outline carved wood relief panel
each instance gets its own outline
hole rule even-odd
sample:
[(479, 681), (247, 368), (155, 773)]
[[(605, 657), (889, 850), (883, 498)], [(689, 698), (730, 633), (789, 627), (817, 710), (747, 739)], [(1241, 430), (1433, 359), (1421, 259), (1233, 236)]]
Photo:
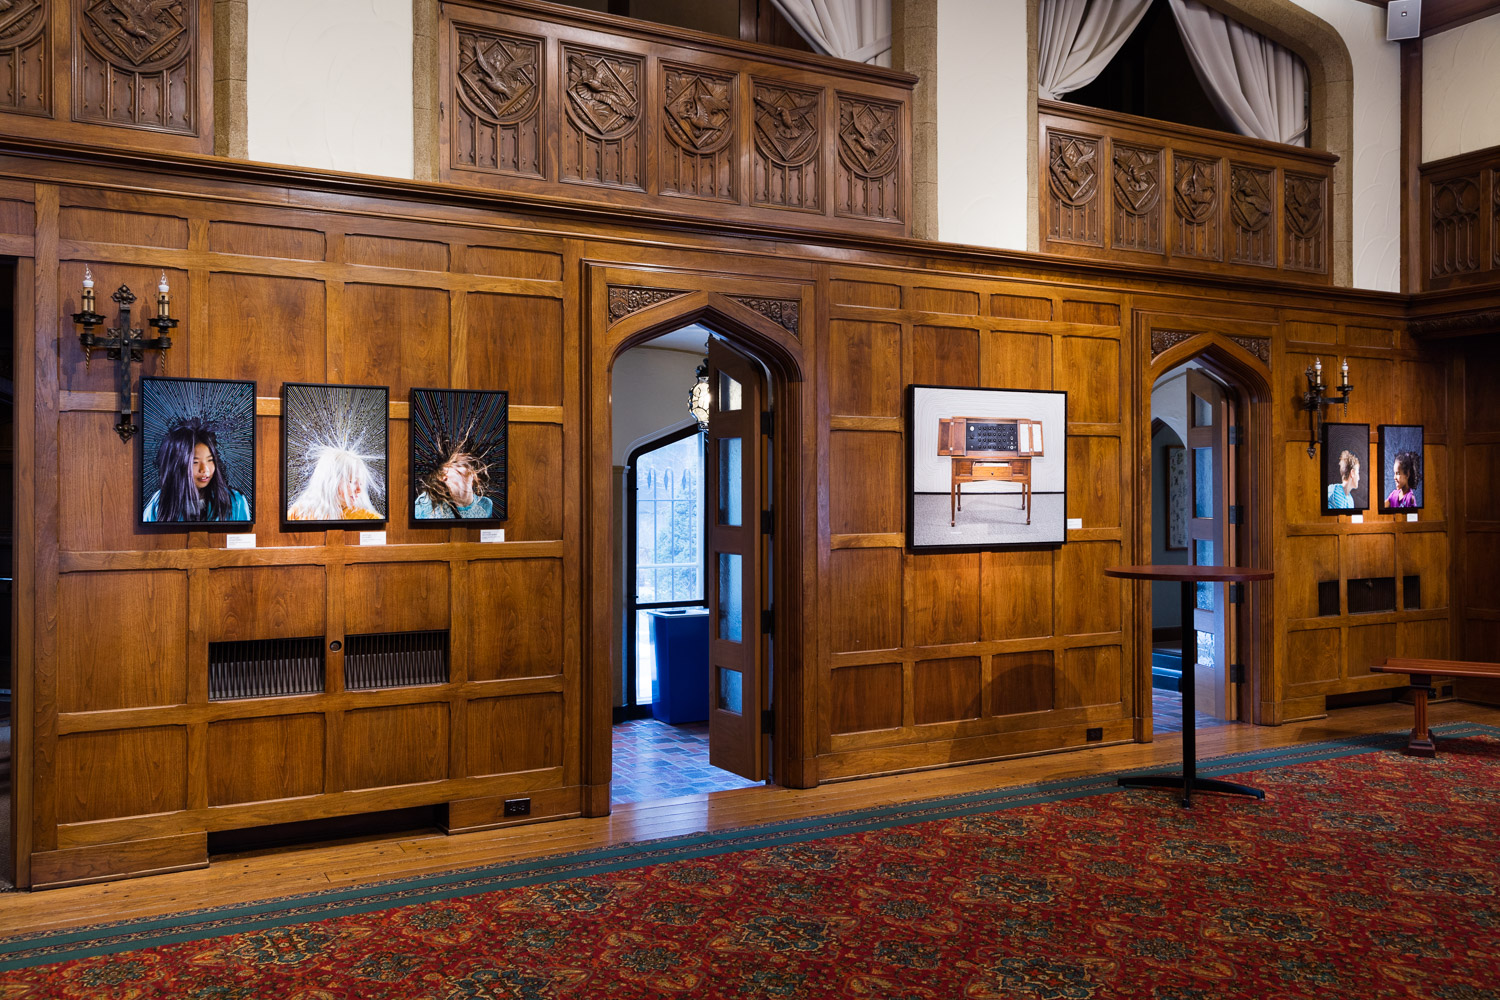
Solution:
[(542, 90), (541, 39), (458, 27), (455, 33), (458, 56), (454, 84), (456, 95), (453, 111), (453, 146), (455, 157), (470, 168), (504, 174), (538, 176), (542, 175), (541, 98)]
[(822, 144), (822, 102), (820, 92), (754, 80), (753, 84), (754, 132), (752, 176), (753, 200), (756, 204), (815, 210), (820, 207), (820, 172)]
[(437, 75), (445, 119), (439, 140), (439, 175), (445, 181), (576, 200), (582, 197), (661, 212), (777, 226), (905, 235), (910, 202), (910, 101), (913, 76), (851, 63), (846, 69), (790, 51), (779, 52), (627, 19), (522, 0), (441, 0)]
[(1476, 271), (1480, 267), (1479, 244), (1481, 229), (1480, 210), (1480, 189), (1477, 177), (1458, 177), (1431, 186), (1431, 276), (1442, 277)]
[(1500, 145), (1427, 164), (1422, 167), (1420, 211), (1425, 219), (1420, 231), (1422, 266), (1421, 271), (1425, 287), (1435, 289), (1500, 282)]
[(644, 60), (636, 56), (564, 45), (563, 56), (566, 72), (561, 173), (563, 180), (643, 190), (645, 144), (642, 137), (644, 85)]
[(74, 0), (74, 120), (189, 134), (195, 133), (200, 109), (195, 89), (194, 54), (197, 48), (198, 25), (195, 5), (185, 0)]
[(0, 111), (30, 115), (50, 115), (52, 110), (50, 31), (50, 5), (44, 0), (14, 0), (0, 15)]
[[(1040, 142), (1047, 161), (1039, 189), (1043, 252), (1212, 272), (1263, 276), (1270, 270), (1287, 279), (1329, 283), (1328, 251), (1331, 224), (1325, 209), (1334, 159), (1329, 154), (1055, 102), (1039, 104)], [(1109, 211), (1101, 209), (1108, 190)]]

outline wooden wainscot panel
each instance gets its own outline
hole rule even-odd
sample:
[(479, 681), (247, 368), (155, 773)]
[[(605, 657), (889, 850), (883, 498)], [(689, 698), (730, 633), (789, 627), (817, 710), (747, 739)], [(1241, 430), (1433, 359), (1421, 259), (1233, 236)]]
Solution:
[(78, 733), (61, 736), (57, 741), (57, 782), (55, 789), (58, 821), (63, 824), (178, 811), (187, 807), (187, 729), (179, 725), (137, 729)]
[(208, 800), (211, 807), (312, 795), (324, 792), (325, 724), (322, 714), (301, 714), (288, 716), (225, 720), (211, 723), (208, 728)]
[[(1303, 342), (1333, 345), (1339, 337), (1337, 324), (1296, 320), (1288, 320), (1281, 325), (1285, 338), (1288, 342)], [(1288, 356), (1288, 362), (1295, 370), (1295, 374), (1300, 375), (1305, 367), (1298, 358), (1293, 365), (1294, 358)]]
[(89, 551), (147, 551), (185, 548), (188, 534), (180, 530), (141, 528), (138, 523), (141, 511), (136, 496), (134, 447), (121, 441), (113, 426), (115, 417), (111, 412), (63, 412), (58, 419), (58, 465), (59, 547), (66, 552)]
[(555, 559), (503, 559), (470, 562), (468, 569), (470, 593), (476, 595), (476, 604), (483, 612), (469, 615), (472, 632), (470, 680), (551, 676), (563, 673), (564, 598), (562, 561)]
[(211, 223), (209, 229), (209, 248), (212, 252), (245, 256), (319, 261), (325, 259), (327, 242), (324, 233), (309, 229), (215, 221)]
[(1019, 295), (995, 293), (990, 295), (990, 315), (995, 317), (1039, 321), (1047, 321), (1053, 319), (1053, 300), (1049, 297)]
[(898, 648), (901, 644), (902, 600), (902, 552), (898, 549), (843, 549), (829, 552), (829, 589), (831, 608), (829, 628), (831, 647), (835, 652)]
[(194, 358), (199, 370), (215, 372), (215, 377), (258, 380), (257, 391), (260, 396), (279, 395), (282, 381), (324, 382), (327, 356), (325, 302), (325, 286), (321, 281), (213, 272), (209, 278), (209, 294), (214, 320), (207, 328), (192, 330)]
[(829, 677), (829, 723), (831, 733), (837, 734), (894, 729), (901, 726), (903, 709), (903, 668), (898, 662), (842, 667), (831, 671)]
[(468, 774), (491, 775), (561, 767), (563, 763), (564, 697), (556, 692), (475, 700), (467, 705), (466, 736)]
[(561, 299), (481, 293), (468, 295), (468, 328), (467, 332), (468, 388), (507, 390), (511, 406), (561, 406), (563, 401), (563, 316)]
[(1446, 533), (1424, 531), (1420, 532), (1403, 532), (1397, 535), (1397, 556), (1403, 580), (1398, 580), (1398, 595), (1404, 592), (1404, 577), (1415, 575), (1420, 579), (1420, 605), (1403, 604), (1404, 611), (1446, 609), (1449, 603), (1449, 580), (1450, 542)]
[(1278, 572), (1278, 609), (1284, 609), (1287, 619), (1297, 620), (1317, 617), (1319, 612), (1319, 584), (1329, 583), (1340, 586), (1340, 578), (1338, 552), (1339, 538), (1335, 536), (1315, 536), (1289, 539), (1286, 546), (1294, 553), (1294, 558), (1285, 560), (1285, 569)]
[(211, 570), (209, 574), (208, 601), (213, 613), (208, 616), (207, 637), (209, 642), (323, 636), (325, 632), (326, 597), (326, 572), (323, 566), (280, 566), (276, 567), (228, 567)]
[(911, 289), (910, 308), (917, 312), (943, 313), (956, 315), (977, 316), (980, 310), (980, 297), (978, 292), (964, 289), (936, 288), (917, 286)]
[(1057, 318), (1058, 322), (1120, 327), (1120, 306), (1113, 302), (1065, 299), (1058, 305)]
[(1346, 579), (1358, 579), (1393, 576), (1395, 571), (1395, 540), (1393, 535), (1361, 533), (1348, 535), (1343, 538), (1344, 558), (1344, 574)]
[(341, 757), (346, 788), (357, 789), (435, 781), (448, 776), (449, 708), (448, 704), (414, 704), (353, 710), (345, 713)]
[(449, 266), (449, 247), (445, 243), (368, 235), (350, 234), (345, 240), (345, 256), (348, 264), (405, 270), (446, 271)]
[(563, 277), (563, 259), (559, 253), (482, 245), (470, 245), (466, 248), (465, 269), (472, 274), (534, 280), (560, 282)]
[(1287, 653), (1284, 668), (1287, 688), (1335, 681), (1340, 677), (1342, 658), (1342, 634), (1339, 627), (1291, 631), (1287, 635)]
[(187, 620), (187, 574), (177, 571), (82, 573), (63, 575), (59, 585), (59, 604), (66, 616), (58, 631), (58, 709), (63, 713), (181, 704), (185, 699), (187, 688), (186, 624)]
[(557, 540), (563, 538), (563, 428), (557, 425), (513, 422), (509, 425), (508, 464), (508, 511), (507, 541)]
[(849, 306), (893, 310), (900, 309), (902, 304), (902, 289), (900, 285), (851, 280), (833, 280), (830, 285), (830, 300), (834, 306)]
[[(1397, 655), (1398, 630), (1396, 624), (1369, 624), (1349, 627), (1347, 639), (1347, 664), (1345, 676), (1351, 679), (1359, 678), (1371, 674), (1370, 665), (1383, 662), (1392, 655)], [(1381, 679), (1392, 681), (1378, 686), (1396, 686), (1405, 684), (1405, 679), (1394, 675), (1379, 675)]]
[[(1464, 512), (1469, 519), (1484, 521), (1500, 521), (1500, 489), (1495, 488), (1500, 479), (1500, 444), (1474, 442), (1467, 443), (1462, 452), (1464, 491)], [(1424, 457), (1424, 471), (1428, 477), (1424, 487), (1424, 496), (1431, 493), (1432, 471), (1436, 464), (1430, 454)], [(1432, 512), (1424, 509), (1419, 515), (1424, 518), (1432, 518)]]
[(1057, 388), (1068, 390), (1068, 418), (1070, 422), (1116, 423), (1120, 421), (1120, 346), (1118, 340), (1080, 337), (1063, 337), (1059, 346)]
[(1346, 341), (1350, 346), (1381, 348), (1393, 348), (1397, 345), (1395, 331), (1388, 327), (1374, 327), (1355, 325), (1349, 325), (1346, 329)]
[(835, 414), (897, 417), (901, 412), (901, 328), (899, 324), (836, 320), (830, 324), (828, 340), (828, 379), (831, 412)]
[(382, 562), (349, 564), (345, 572), (346, 634), (364, 634), (445, 629), (449, 627), (449, 566), (443, 562), (401, 563)]
[(835, 431), (829, 434), (829, 490), (831, 531), (835, 534), (858, 533), (895, 533), (903, 530), (903, 507), (904, 457), (901, 450), (902, 436), (894, 433)]
[(1079, 708), (1120, 703), (1122, 688), (1121, 650), (1119, 646), (1095, 646), (1066, 649), (1062, 653), (1062, 670), (1057, 674), (1056, 708)]
[(1056, 672), (1053, 651), (1045, 649), (997, 654), (992, 657), (992, 674), (991, 715), (1002, 716), (1051, 711), (1055, 706)]
[(975, 553), (916, 554), (910, 557), (910, 575), (906, 598), (908, 614), (907, 642), (915, 646), (929, 646), (980, 641), (981, 632), (980, 553)]
[[(1465, 551), (1467, 574), (1466, 604), (1470, 608), (1491, 608), (1500, 603), (1500, 533), (1487, 530), (1466, 532), (1462, 544)], [(1492, 648), (1486, 655), (1494, 656)]]
[(1397, 649), (1392, 655), (1409, 658), (1449, 659), (1450, 629), (1447, 619), (1435, 620), (1401, 622), (1397, 627)]
[[(80, 242), (185, 249), (188, 241), (188, 224), (186, 218), (180, 217), (79, 207), (62, 207), (58, 222), (60, 239)], [(102, 304), (111, 289), (98, 295)], [(145, 299), (145, 293), (137, 288), (137, 295)]]
[(913, 668), (913, 712), (916, 726), (978, 718), (982, 715), (982, 673), (979, 656), (916, 661)]
[(1050, 550), (1020, 549), (986, 552), (982, 554), (981, 575), (984, 596), (982, 633), (985, 640), (1038, 638), (1053, 634), (1054, 593), (1053, 576), (1054, 553)]
[(995, 388), (1049, 390), (1053, 388), (1053, 338), (1045, 334), (1000, 332), (984, 334), (982, 350), (982, 385)]
[(916, 383), (961, 386), (978, 386), (980, 382), (980, 369), (979, 330), (933, 326), (917, 326), (912, 330), (913, 379)]
[[(1343, 407), (1329, 408), (1327, 418), (1331, 420), (1370, 424), (1372, 436), (1370, 455), (1375, 456), (1374, 437), (1376, 426), (1383, 421), (1388, 423), (1397, 411), (1393, 404), (1399, 397), (1397, 361), (1365, 357), (1350, 358), (1351, 381), (1359, 387), (1350, 399), (1346, 415)], [(1336, 381), (1329, 379), (1329, 363), (1325, 360), (1325, 380)], [(1305, 376), (1302, 385), (1306, 387)]]
[(1121, 581), (1103, 576), (1105, 567), (1120, 564), (1120, 544), (1108, 541), (1078, 541), (1068, 543), (1059, 549), (1058, 578), (1060, 582), (1058, 633), (1068, 635), (1117, 632), (1121, 627)]
[(350, 284), (345, 287), (344, 309), (349, 317), (358, 319), (347, 324), (354, 334), (344, 339), (344, 381), (355, 384), (388, 385), (393, 400), (404, 400), (413, 386), (442, 388), (449, 386), (449, 293), (438, 289), (380, 285)]
[[(28, 237), (35, 233), (35, 207), (29, 202), (3, 198), (0, 202), (0, 232)], [(4, 53), (0, 49), (0, 65), (3, 65)]]
[(1408, 361), (1400, 363), (1399, 398), (1400, 402), (1399, 423), (1425, 425), (1429, 436), (1447, 425), (1448, 369), (1443, 363)]
[(35, 853), (30, 858), (32, 888), (48, 889), (208, 867), (207, 833), (198, 832), (179, 836), (148, 839)]
[[(1323, 497), (1321, 493), (1321, 466), (1318, 458), (1309, 458), (1307, 454), (1307, 429), (1304, 423), (1301, 439), (1294, 437), (1285, 444), (1282, 466), (1285, 488), (1286, 514), (1288, 523), (1296, 525), (1329, 524), (1337, 523), (1332, 517), (1326, 519), (1322, 512)], [(1321, 444), (1316, 452), (1321, 454)]]
[(1121, 524), (1121, 486), (1120, 439), (1115, 437), (1092, 437), (1069, 435), (1067, 441), (1067, 474), (1066, 517), (1081, 518), (1086, 528), (1117, 527)]

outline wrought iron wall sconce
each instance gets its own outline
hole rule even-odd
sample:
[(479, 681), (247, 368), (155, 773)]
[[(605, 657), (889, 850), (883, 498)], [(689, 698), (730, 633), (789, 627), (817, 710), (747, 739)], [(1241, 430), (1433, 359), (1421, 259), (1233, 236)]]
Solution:
[(146, 323), (157, 330), (157, 336), (146, 337), (142, 328), (131, 327), (131, 307), (137, 297), (124, 284), (110, 297), (119, 307), (118, 325), (105, 330), (104, 335), (97, 335), (92, 331), (106, 322), (106, 317), (95, 311), (96, 299), (91, 271), (86, 267), (81, 296), (82, 310), (72, 316), (74, 323), (84, 328), (79, 337), (85, 355), (86, 371), (90, 365), (94, 349), (103, 349), (110, 360), (116, 361), (119, 420), (114, 427), (122, 440), (128, 442), (137, 430), (133, 415), (131, 363), (142, 361), (146, 350), (161, 350), (161, 373), (166, 374), (166, 353), (173, 343), (167, 332), (178, 325), (178, 321), (170, 316), (169, 286), (164, 270), (158, 288), (158, 315)]
[(1353, 388), (1349, 381), (1349, 367), (1347, 359), (1343, 360), (1341, 367), (1341, 383), (1334, 387), (1341, 395), (1328, 396), (1323, 380), (1321, 358), (1315, 358), (1315, 366), (1305, 369), (1308, 387), (1302, 396), (1302, 408), (1309, 412), (1311, 435), (1308, 451), (1309, 458), (1316, 458), (1316, 446), (1318, 439), (1318, 421), (1323, 418), (1323, 411), (1330, 404), (1344, 404), (1346, 415), (1349, 398)]

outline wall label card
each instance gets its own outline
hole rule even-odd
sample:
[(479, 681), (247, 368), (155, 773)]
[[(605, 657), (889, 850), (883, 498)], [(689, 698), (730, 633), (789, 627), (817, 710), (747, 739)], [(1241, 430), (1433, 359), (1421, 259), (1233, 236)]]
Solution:
[(386, 545), (387, 534), (383, 531), (363, 531), (359, 533), (359, 544), (363, 546)]
[(226, 548), (231, 549), (251, 549), (256, 548), (256, 535), (253, 533), (232, 533), (226, 535)]
[(480, 539), (481, 543), (503, 543), (505, 539), (505, 529), (501, 528), (497, 529), (481, 529), (481, 535)]

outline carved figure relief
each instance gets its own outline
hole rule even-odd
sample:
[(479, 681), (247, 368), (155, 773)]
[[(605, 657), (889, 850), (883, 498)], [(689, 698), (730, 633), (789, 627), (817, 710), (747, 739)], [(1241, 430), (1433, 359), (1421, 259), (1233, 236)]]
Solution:
[(1276, 263), (1276, 235), (1274, 222), (1274, 170), (1232, 164), (1230, 171), (1230, 195), (1229, 204), (1232, 227), (1232, 246), (1230, 259), (1237, 262), (1274, 267)]
[(1285, 176), (1283, 193), (1286, 249), (1284, 265), (1289, 268), (1322, 272), (1327, 270), (1324, 208), (1326, 187), (1325, 178), (1299, 175), (1288, 172)]
[(538, 60), (540, 45), (533, 40), (463, 31), (459, 33), (459, 95), (475, 114), (501, 124), (512, 124), (526, 117), (537, 104), (540, 89)]
[(1118, 248), (1157, 252), (1162, 250), (1161, 175), (1162, 150), (1136, 147), (1116, 142), (1113, 147), (1112, 177), (1114, 197), (1113, 245)]
[(819, 147), (818, 123), (820, 102), (818, 94), (794, 89), (757, 84), (754, 89), (755, 117), (755, 142), (757, 150), (768, 159), (781, 166), (799, 166), (816, 154)]
[(7, 48), (23, 46), (42, 33), (46, 25), (46, 6), (43, 0), (11, 0), (0, 6), (0, 45)]
[(899, 155), (898, 107), (871, 102), (840, 99), (840, 129), (838, 144), (840, 162), (855, 174), (870, 179), (878, 179), (890, 173), (896, 165)]
[(1072, 206), (1082, 206), (1093, 198), (1097, 188), (1097, 166), (1096, 162), (1097, 142), (1059, 135), (1054, 135), (1049, 158), (1049, 185), (1054, 195), (1063, 202)]
[(74, 27), (73, 120), (191, 134), (196, 133), (202, 95), (197, 94), (194, 52), (198, 44), (197, 4), (191, 0), (78, 0)]
[(640, 60), (609, 56), (601, 53), (574, 50), (567, 55), (567, 114), (570, 122), (582, 132), (602, 140), (618, 139), (637, 128), (640, 112), (639, 94), (641, 70)]
[(134, 69), (159, 68), (184, 56), (189, 22), (184, 0), (92, 0), (84, 4), (83, 34), (99, 52), (118, 64)]
[(1174, 203), (1177, 214), (1183, 221), (1194, 224), (1203, 224), (1214, 214), (1218, 204), (1218, 182), (1216, 164), (1209, 161), (1186, 157), (1178, 157), (1175, 164)]
[(712, 154), (724, 148), (733, 136), (733, 104), (731, 90), (732, 79), (681, 70), (670, 70), (666, 73), (664, 123), (667, 134), (674, 143), (691, 152), (701, 155)]
[(1480, 264), (1478, 256), (1480, 188), (1475, 178), (1459, 177), (1431, 185), (1431, 273), (1434, 278), (1478, 270)]
[(10, 81), (10, 85), (0, 90), (0, 109), (14, 113), (51, 115), (51, 55), (48, 34), (49, 10), (45, 0), (12, 0), (0, 9), (0, 79)]

